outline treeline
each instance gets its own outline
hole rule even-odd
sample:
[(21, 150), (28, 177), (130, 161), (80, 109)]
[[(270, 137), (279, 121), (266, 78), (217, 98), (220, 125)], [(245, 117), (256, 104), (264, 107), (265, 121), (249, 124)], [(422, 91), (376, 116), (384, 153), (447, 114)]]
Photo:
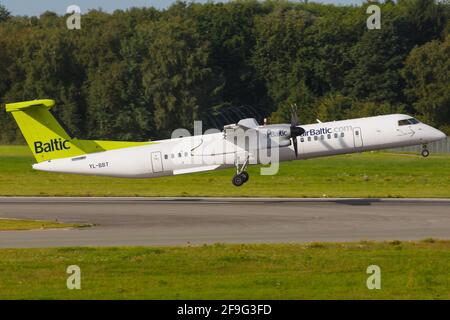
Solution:
[[(228, 114), (269, 116), (272, 122), (289, 121), (289, 104), (297, 103), (302, 123), (373, 115), (396, 112), (409, 113), (450, 133), (450, 10), (448, 2), (438, 2), (431, 0), (403, 0), (395, 3), (389, 0), (381, 5), (381, 30), (367, 30), (367, 4), (360, 6), (339, 6), (311, 3), (239, 1), (222, 4), (191, 4), (179, 2), (164, 11), (153, 8), (132, 9), (111, 14), (95, 10), (81, 16), (81, 30), (67, 30), (65, 17), (47, 11), (39, 17), (12, 17), (5, 7), (0, 7), (0, 103), (5, 103), (40, 98), (52, 98), (57, 101), (56, 114), (76, 137), (127, 140), (144, 140), (168, 137), (173, 129), (181, 127), (192, 128), (194, 120), (205, 120), (210, 125), (222, 124), (231, 118)], [(10, 116), (0, 109), (0, 143), (19, 143), (22, 138)]]

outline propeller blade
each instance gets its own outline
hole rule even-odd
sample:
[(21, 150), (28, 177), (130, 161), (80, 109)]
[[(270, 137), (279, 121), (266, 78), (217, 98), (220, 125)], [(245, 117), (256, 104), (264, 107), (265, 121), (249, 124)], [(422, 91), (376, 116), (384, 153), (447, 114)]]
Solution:
[(292, 137), (293, 146), (294, 146), (295, 157), (297, 158), (298, 156), (298, 150), (297, 141), (297, 137)]
[(292, 142), (293, 145), (296, 158), (298, 157), (298, 147), (297, 136), (303, 135), (302, 134), (306, 131), (302, 128), (298, 126), (298, 118), (296, 110), (297, 105), (293, 104), (295, 105), (291, 105), (291, 125), (290, 130)]
[(295, 105), (291, 105), (291, 127), (294, 127), (298, 125), (298, 118), (296, 110), (297, 109), (293, 106)]
[(298, 136), (302, 136), (300, 135), (304, 134), (305, 131), (306, 130), (301, 127), (292, 127), (290, 128), (291, 132), (291, 137)]

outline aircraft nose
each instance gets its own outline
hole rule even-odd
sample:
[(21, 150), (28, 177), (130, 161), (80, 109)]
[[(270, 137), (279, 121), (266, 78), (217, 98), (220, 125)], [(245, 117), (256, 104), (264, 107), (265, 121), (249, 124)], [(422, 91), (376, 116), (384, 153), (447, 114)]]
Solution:
[(436, 141), (438, 141), (444, 139), (447, 137), (446, 134), (441, 131), (437, 129), (436, 128), (434, 134)]
[(439, 130), (433, 127), (428, 125), (424, 125), (422, 129), (423, 134), (421, 138), (422, 143), (432, 142), (439, 141), (446, 138), (446, 134)]

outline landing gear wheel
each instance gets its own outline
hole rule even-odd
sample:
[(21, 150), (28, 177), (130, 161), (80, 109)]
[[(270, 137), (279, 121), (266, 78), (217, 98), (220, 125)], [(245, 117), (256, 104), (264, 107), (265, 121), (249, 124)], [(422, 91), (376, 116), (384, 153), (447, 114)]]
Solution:
[(232, 180), (233, 185), (238, 186), (238, 187), (243, 185), (245, 181), (244, 182), (244, 177), (242, 175), (238, 174), (234, 176)]
[(421, 153), (422, 156), (424, 157), (428, 157), (430, 153), (429, 150), (425, 149), (423, 149)]
[(239, 175), (241, 175), (244, 181), (244, 183), (248, 181), (249, 179), (249, 174), (245, 171), (244, 171)]
[(233, 185), (238, 186), (240, 186), (247, 182), (249, 178), (249, 174), (244, 170), (247, 168), (249, 161), (249, 156), (247, 156), (245, 161), (241, 166), (238, 162), (237, 159), (235, 160), (236, 172), (232, 180)]

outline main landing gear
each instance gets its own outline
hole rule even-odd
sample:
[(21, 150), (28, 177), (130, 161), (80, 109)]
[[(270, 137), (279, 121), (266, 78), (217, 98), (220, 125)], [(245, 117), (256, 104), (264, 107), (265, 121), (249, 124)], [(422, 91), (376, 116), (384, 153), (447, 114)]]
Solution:
[(236, 174), (233, 176), (232, 181), (233, 185), (238, 186), (238, 187), (243, 185), (243, 184), (249, 180), (249, 175), (247, 171), (245, 171), (247, 166), (248, 166), (249, 157), (247, 157), (245, 162), (244, 163), (240, 168), (239, 165), (236, 161)]
[(421, 152), (421, 155), (424, 157), (428, 157), (430, 153), (428, 149), (427, 150), (427, 145), (423, 145), (422, 148), (423, 148)]

